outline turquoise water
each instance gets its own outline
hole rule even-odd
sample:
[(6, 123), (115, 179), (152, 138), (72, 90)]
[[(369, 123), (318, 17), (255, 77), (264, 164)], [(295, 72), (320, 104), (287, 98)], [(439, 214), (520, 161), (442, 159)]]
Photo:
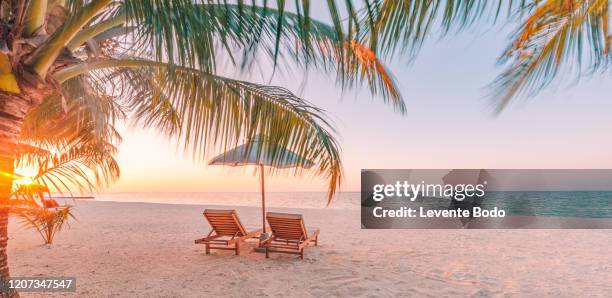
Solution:
[[(567, 217), (590, 218), (612, 218), (612, 191), (488, 191), (483, 199), (479, 202), (479, 206), (484, 209), (491, 209), (496, 208), (505, 210), (506, 216), (510, 215), (529, 216), (550, 216)], [(417, 207), (422, 206), (427, 209), (450, 209), (451, 202), (449, 199), (437, 198), (421, 198), (415, 202), (409, 202), (397, 199), (385, 203), (391, 206), (398, 206)], [(463, 208), (468, 206), (459, 206)]]
[(591, 218), (612, 218), (612, 191), (528, 191), (494, 192), (487, 192), (487, 197), (483, 203), (483, 207), (490, 207), (494, 206), (505, 209), (509, 214), (518, 215), (553, 216)]

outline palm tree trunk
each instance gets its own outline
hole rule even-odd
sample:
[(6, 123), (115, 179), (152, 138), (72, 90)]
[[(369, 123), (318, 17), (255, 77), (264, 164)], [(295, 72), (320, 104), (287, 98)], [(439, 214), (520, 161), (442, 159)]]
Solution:
[[(9, 208), (3, 205), (0, 209), (0, 278), (4, 279), (10, 277), (8, 265), (7, 245), (8, 243), (8, 226), (9, 212)], [(4, 291), (0, 293), (0, 297), (7, 297), (14, 298), (19, 297), (19, 293), (15, 291)]]
[[(8, 265), (7, 245), (8, 241), (8, 233), (9, 203), (11, 187), (14, 176), (15, 149), (22, 127), (25, 115), (30, 105), (30, 101), (22, 96), (0, 92), (0, 279), (10, 277)], [(16, 292), (2, 292), (1, 297), (17, 297), (20, 295)]]

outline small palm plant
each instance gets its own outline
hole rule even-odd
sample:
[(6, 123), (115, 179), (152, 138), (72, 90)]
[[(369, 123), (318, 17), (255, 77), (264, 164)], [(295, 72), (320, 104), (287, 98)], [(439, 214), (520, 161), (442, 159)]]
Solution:
[(23, 219), (23, 223), (37, 230), (47, 245), (51, 245), (56, 234), (63, 229), (69, 218), (75, 218), (71, 212), (71, 207), (68, 206), (60, 208), (47, 208), (43, 207), (24, 210), (17, 215)]
[(20, 204), (12, 208), (12, 213), (20, 219), (23, 224), (37, 230), (47, 245), (52, 244), (55, 236), (65, 225), (70, 217), (75, 219), (71, 211), (72, 206), (59, 206), (51, 207), (46, 204), (45, 193), (50, 194), (47, 187), (38, 184), (30, 180), (23, 184), (16, 182), (16, 188), (13, 195)]

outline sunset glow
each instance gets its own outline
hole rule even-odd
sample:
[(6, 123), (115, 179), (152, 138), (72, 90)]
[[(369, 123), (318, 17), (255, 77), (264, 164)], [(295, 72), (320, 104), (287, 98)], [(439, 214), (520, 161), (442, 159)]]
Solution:
[(611, 78), (612, 0), (543, 1), (409, 0), (248, 1), (238, 0), (0, 0), (0, 297), (205, 297), (608, 297), (612, 291), (612, 163)]
[(30, 177), (24, 177), (19, 179), (18, 179), (13, 182), (17, 185), (31, 185), (35, 183), (35, 181)]

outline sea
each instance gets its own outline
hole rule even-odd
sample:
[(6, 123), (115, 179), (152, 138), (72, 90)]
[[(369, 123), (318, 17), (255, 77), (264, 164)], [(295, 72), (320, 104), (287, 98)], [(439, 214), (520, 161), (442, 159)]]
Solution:
[[(495, 207), (505, 210), (507, 215), (573, 217), (584, 218), (612, 218), (612, 191), (490, 191), (478, 205), (484, 209), (491, 209)], [(100, 201), (131, 202), (138, 202), (172, 204), (215, 205), (234, 206), (261, 206), (261, 193), (256, 192), (116, 192), (95, 194), (93, 200)], [(358, 210), (362, 206), (360, 192), (341, 192), (337, 193), (331, 203), (327, 206), (327, 194), (323, 192), (272, 192), (266, 194), (266, 206), (282, 208), (326, 208), (344, 210)], [(444, 204), (448, 204), (448, 199), (421, 198), (421, 203), (437, 209), (444, 208)], [(386, 204), (401, 206), (407, 204), (401, 199), (386, 198), (393, 201)]]
[[(114, 193), (100, 193), (94, 195), (94, 200), (101, 201), (132, 202), (139, 202), (173, 204), (214, 205), (237, 206), (252, 206), (257, 207), (261, 206), (262, 197), (260, 192), (152, 192), (118, 192)], [(265, 198), (266, 206), (282, 208), (327, 208), (345, 210), (358, 210), (360, 207), (360, 192), (341, 192), (336, 194), (329, 206), (326, 192), (271, 192), (265, 194)]]
[[(495, 208), (504, 210), (506, 215), (527, 216), (543, 216), (587, 218), (612, 218), (612, 191), (487, 191), (485, 197), (479, 200), (473, 201), (465, 200), (468, 204), (463, 206), (467, 207), (474, 206), (490, 210)], [(453, 204), (450, 199), (440, 198), (421, 198), (412, 203), (408, 203), (402, 198), (391, 198), (391, 201), (385, 202), (385, 206), (402, 207), (400, 206), (413, 207), (418, 207), (422, 206), (426, 209), (453, 209), (452, 206), (461, 207), (462, 204)], [(369, 205), (372, 206), (378, 204), (370, 202)]]

